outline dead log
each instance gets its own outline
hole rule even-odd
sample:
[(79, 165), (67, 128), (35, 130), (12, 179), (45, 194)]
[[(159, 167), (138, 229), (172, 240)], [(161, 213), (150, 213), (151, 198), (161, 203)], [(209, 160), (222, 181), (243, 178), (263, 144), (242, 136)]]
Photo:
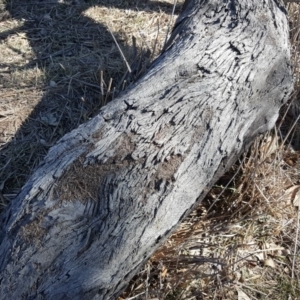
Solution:
[(160, 57), (154, 62), (146, 75), (117, 99), (102, 108), (97, 116), (62, 138), (49, 152), (43, 163), (33, 175), (4, 214), (2, 220), (0, 255), (0, 299), (115, 299), (142, 265), (170, 234), (196, 203), (202, 200), (212, 185), (233, 163), (257, 135), (273, 127), (280, 107), (286, 100), (292, 89), (287, 19), (284, 7), (276, 0), (187, 0), (176, 23), (171, 37)]

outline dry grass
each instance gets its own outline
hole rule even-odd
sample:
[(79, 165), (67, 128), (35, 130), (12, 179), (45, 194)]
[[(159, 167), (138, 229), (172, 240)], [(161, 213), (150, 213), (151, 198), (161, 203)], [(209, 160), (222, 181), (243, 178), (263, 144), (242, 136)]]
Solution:
[[(172, 14), (173, 0), (157, 1), (140, 1), (102, 0), (86, 2), (82, 0), (41, 2), (37, 0), (25, 2), (20, 0), (0, 0), (0, 129), (0, 202), (3, 207), (13, 198), (43, 158), (49, 149), (60, 137), (97, 113), (98, 109), (143, 73), (163, 46)], [(134, 279), (122, 297), (129, 299), (270, 299), (300, 299), (299, 233), (300, 177), (300, 132), (298, 96), (300, 92), (299, 57), (300, 4), (289, 4), (294, 71), (296, 80), (296, 89), (290, 102), (284, 107), (276, 130), (258, 138), (252, 147), (228, 173), (220, 179), (200, 206), (182, 223), (180, 227), (151, 259)], [(180, 11), (182, 0), (177, 3), (176, 14)]]
[(131, 297), (136, 294), (148, 292), (149, 298), (172, 299), (300, 299), (299, 270), (298, 250), (295, 251), (296, 231), (298, 227), (297, 210), (297, 193), (299, 189), (298, 154), (292, 153), (285, 149), (279, 155), (276, 134), (257, 139), (251, 150), (238, 165), (234, 166), (214, 187), (203, 203), (182, 223), (180, 227), (167, 242), (151, 259), (145, 269), (131, 286), (132, 291), (128, 290), (124, 297)]
[[(144, 72), (163, 45), (173, 5), (167, 2), (109, 1), (43, 1), (0, 0), (0, 7), (0, 138), (0, 193), (3, 204), (13, 198), (26, 181), (29, 175), (34, 171), (49, 149), (59, 138), (96, 114), (99, 108), (116, 95)], [(132, 73), (128, 72), (128, 64)]]

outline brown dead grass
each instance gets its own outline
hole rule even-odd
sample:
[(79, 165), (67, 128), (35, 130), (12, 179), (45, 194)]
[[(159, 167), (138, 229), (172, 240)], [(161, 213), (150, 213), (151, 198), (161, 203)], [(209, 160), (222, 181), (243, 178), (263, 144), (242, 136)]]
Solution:
[(172, 10), (172, 4), (162, 1), (137, 3), (137, 1), (88, 1), (52, 1), (42, 2), (38, 1), (2, 0), (0, 4), (0, 126), (0, 192), (3, 205), (15, 196), (50, 148), (59, 138), (96, 114), (100, 107), (113, 98), (144, 72), (163, 45)]
[[(0, 202), (3, 207), (13, 198), (46, 154), (49, 148), (62, 136), (97, 113), (98, 109), (146, 71), (150, 63), (163, 47), (172, 14), (173, 0), (157, 1), (138, 1), (102, 0), (85, 2), (80, 0), (50, 2), (11, 0), (0, 0), (0, 113)], [(294, 71), (296, 80), (296, 89), (290, 102), (284, 107), (276, 130), (258, 138), (252, 147), (228, 173), (222, 177), (199, 207), (194, 210), (134, 279), (122, 297), (128, 299), (295, 299), (300, 299), (299, 271), (299, 236), (300, 162), (299, 147), (300, 143), (299, 106), (299, 46), (300, 4), (289, 4)], [(176, 15), (180, 9), (182, 0), (177, 3)]]

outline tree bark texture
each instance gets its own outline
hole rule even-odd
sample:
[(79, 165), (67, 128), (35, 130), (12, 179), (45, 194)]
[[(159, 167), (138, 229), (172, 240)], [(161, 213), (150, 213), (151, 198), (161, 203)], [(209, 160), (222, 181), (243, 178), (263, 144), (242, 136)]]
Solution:
[(97, 116), (62, 138), (49, 152), (43, 163), (33, 175), (3, 216), (0, 251), (0, 299), (115, 299), (142, 265), (170, 234), (197, 202), (201, 201), (212, 185), (232, 164), (246, 148), (255, 136), (273, 127), (280, 107), (286, 100), (292, 89), (287, 19), (284, 8), (275, 0), (188, 0), (185, 4), (163, 53), (152, 65), (148, 73), (122, 95), (101, 109)]

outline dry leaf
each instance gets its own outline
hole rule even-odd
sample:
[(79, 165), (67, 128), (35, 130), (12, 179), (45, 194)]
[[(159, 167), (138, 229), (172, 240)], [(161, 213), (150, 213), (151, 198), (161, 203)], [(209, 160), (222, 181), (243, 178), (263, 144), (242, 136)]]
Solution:
[(189, 250), (189, 255), (192, 256), (197, 256), (201, 255), (201, 250), (199, 249), (193, 249)]
[(52, 87), (56, 87), (57, 85), (58, 84), (54, 81), (52, 79), (49, 83), (49, 86)]
[(295, 166), (299, 158), (298, 155), (298, 153), (293, 153), (289, 152), (291, 153), (286, 153), (284, 159), (285, 162), (289, 165), (293, 167), (294, 166)]
[(263, 252), (258, 252), (260, 253), (256, 253), (255, 256), (259, 261), (263, 261), (265, 257)]
[(268, 258), (265, 260), (264, 261), (264, 266), (267, 266), (272, 268), (276, 268), (275, 262), (272, 260), (274, 259)]
[(299, 207), (300, 205), (300, 191), (299, 189), (295, 195), (294, 199), (293, 200), (293, 204), (295, 207)]
[(242, 290), (238, 289), (237, 288), (238, 296), (238, 300), (251, 300), (247, 294), (245, 294)]
[(144, 283), (139, 284), (136, 288), (135, 286), (134, 290), (138, 290), (144, 287)]
[(237, 271), (235, 271), (234, 274), (234, 281), (236, 281), (236, 282), (240, 280), (242, 276), (241, 272)]
[(53, 19), (51, 17), (50, 14), (45, 14), (43, 17), (44, 20), (49, 21)]
[(269, 136), (265, 139), (260, 148), (260, 155), (262, 160), (266, 159), (268, 157), (272, 154), (275, 153), (278, 148), (278, 139), (277, 135), (272, 135), (274, 136)]
[(44, 124), (52, 126), (57, 126), (59, 124), (59, 120), (58, 119), (54, 114), (50, 113), (49, 113), (45, 115), (40, 117), (41, 120)]
[(285, 191), (284, 195), (288, 200), (289, 201), (295, 206), (299, 206), (300, 195), (299, 193), (300, 189), (300, 185), (296, 185), (292, 186)]
[(161, 277), (164, 279), (167, 273), (168, 269), (164, 266), (163, 265), (161, 273)]

